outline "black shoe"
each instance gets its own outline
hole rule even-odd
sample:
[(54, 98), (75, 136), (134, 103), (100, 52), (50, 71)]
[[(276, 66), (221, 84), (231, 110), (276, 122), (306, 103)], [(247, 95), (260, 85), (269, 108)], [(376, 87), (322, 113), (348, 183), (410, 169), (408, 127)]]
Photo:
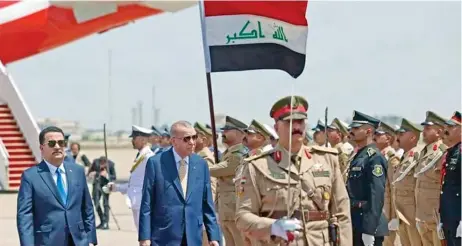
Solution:
[(104, 226), (102, 222), (101, 224), (100, 224), (95, 228), (98, 229), (102, 229)]
[(108, 223), (104, 223), (102, 227), (100, 228), (103, 230), (108, 230), (109, 228)]

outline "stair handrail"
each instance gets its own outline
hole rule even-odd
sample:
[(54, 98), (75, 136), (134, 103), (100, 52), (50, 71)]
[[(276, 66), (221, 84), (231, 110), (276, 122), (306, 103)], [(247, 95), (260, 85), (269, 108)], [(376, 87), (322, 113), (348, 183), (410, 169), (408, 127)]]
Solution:
[(4, 163), (4, 167), (3, 167), (0, 165), (0, 190), (8, 190), (9, 186), (8, 178), (9, 160), (9, 154), (1, 138), (0, 139), (0, 164), (2, 163)]
[(13, 115), (21, 132), (22, 132), (27, 144), (31, 150), (34, 157), (37, 163), (41, 161), (41, 153), (39, 145), (39, 141), (38, 137), (40, 130), (25, 101), (21, 94), (12, 77), (0, 60), (0, 98), (5, 100)]

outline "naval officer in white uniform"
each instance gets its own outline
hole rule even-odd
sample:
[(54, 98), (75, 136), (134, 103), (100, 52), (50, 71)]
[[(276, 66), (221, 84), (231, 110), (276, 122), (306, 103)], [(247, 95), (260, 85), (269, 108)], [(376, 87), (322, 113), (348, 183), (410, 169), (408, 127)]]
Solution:
[(118, 184), (111, 182), (107, 184), (107, 187), (103, 187), (103, 191), (108, 193), (117, 191), (129, 197), (127, 202), (132, 211), (134, 220), (137, 230), (138, 230), (139, 217), (140, 207), (142, 196), (142, 191), (145, 171), (147, 160), (155, 154), (151, 151), (151, 147), (149, 143), (149, 138), (152, 134), (152, 130), (134, 125), (132, 127), (132, 134), (129, 136), (133, 138), (132, 139), (133, 148), (139, 151), (131, 168), (129, 181), (128, 183)]

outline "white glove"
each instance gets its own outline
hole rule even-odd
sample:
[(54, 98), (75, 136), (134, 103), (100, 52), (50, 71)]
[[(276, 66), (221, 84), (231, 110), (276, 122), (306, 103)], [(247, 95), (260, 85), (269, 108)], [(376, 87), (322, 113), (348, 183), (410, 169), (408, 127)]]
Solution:
[(294, 237), (300, 233), (297, 231), (302, 229), (301, 223), (299, 220), (295, 219), (288, 219), (284, 217), (274, 222), (271, 226), (271, 233), (272, 235), (280, 237), (286, 241), (292, 241), (296, 238)]
[(362, 237), (362, 239), (365, 246), (372, 246), (374, 245), (375, 237), (372, 235), (364, 234), (363, 232)]
[(111, 193), (111, 192), (115, 191), (115, 183), (113, 182), (109, 182), (108, 184), (102, 187), (102, 191), (107, 194)]
[(462, 221), (460, 221), (458, 226), (456, 230), (456, 237), (461, 237), (462, 231), (461, 232), (462, 228), (461, 227)]
[(103, 186), (102, 189), (103, 192), (107, 194), (109, 194), (111, 192), (109, 188), (107, 186)]
[(438, 239), (443, 240), (445, 239), (444, 233), (442, 228), (443, 224), (441, 223), (440, 222), (437, 226), (437, 233)]
[(388, 224), (388, 229), (391, 231), (397, 231), (399, 227), (399, 219), (395, 218), (391, 220), (390, 221)]

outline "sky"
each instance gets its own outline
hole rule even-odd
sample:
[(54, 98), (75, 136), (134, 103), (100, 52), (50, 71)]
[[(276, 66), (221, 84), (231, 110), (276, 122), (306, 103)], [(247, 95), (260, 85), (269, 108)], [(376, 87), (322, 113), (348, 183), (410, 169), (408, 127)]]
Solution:
[[(272, 104), (280, 98), (293, 94), (304, 96), (309, 101), (308, 124), (315, 125), (318, 118), (324, 118), (324, 110), (328, 106), (330, 121), (335, 117), (342, 119), (351, 118), (354, 109), (372, 115), (398, 115), (417, 122), (422, 122), (428, 109), (448, 118), (456, 109), (461, 109), (461, 2), (366, 2), (362, 1), (346, 2), (317, 1), (309, 2), (307, 14), (309, 28), (305, 71), (296, 81), (283, 71), (269, 70), (218, 73), (212, 74), (213, 97), (216, 114), (227, 114), (248, 123), (253, 119), (266, 123), (273, 123), (268, 114)], [(155, 85), (154, 104), (160, 109), (158, 124), (169, 123), (179, 120), (210, 122), (201, 31), (198, 6), (175, 13), (167, 13), (143, 19), (129, 25), (98, 35), (93, 35), (56, 49), (10, 64), (8, 68), (33, 114), (37, 119), (46, 117), (80, 121), (85, 128), (101, 128), (105, 122), (110, 130), (130, 130), (132, 123), (132, 109), (139, 101), (143, 101), (143, 125), (147, 127), (153, 124), (152, 107), (153, 102), (152, 89)], [(111, 83), (109, 83), (108, 54), (110, 49), (112, 53)]]

